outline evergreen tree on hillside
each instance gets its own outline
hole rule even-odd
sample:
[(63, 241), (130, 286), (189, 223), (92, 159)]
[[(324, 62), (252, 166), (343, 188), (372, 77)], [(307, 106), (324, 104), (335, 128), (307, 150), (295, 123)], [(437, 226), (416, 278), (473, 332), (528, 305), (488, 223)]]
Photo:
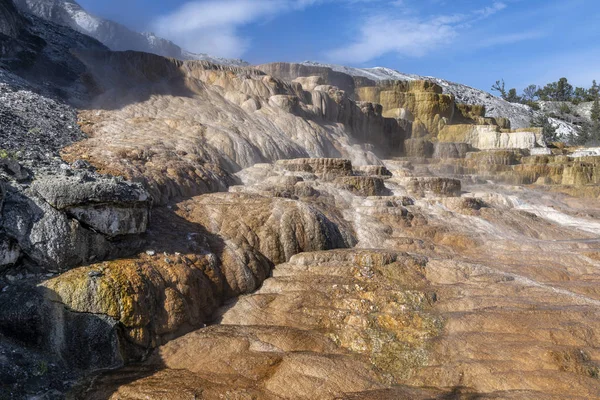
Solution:
[(570, 144), (575, 145), (584, 145), (590, 141), (591, 134), (590, 133), (590, 125), (588, 124), (583, 124), (577, 135), (570, 134), (569, 140), (568, 140)]
[(546, 143), (550, 143), (558, 140), (559, 139), (557, 131), (555, 127), (550, 123), (548, 115), (543, 114), (538, 112), (531, 121), (531, 127), (537, 127), (542, 128), (543, 137)]
[(502, 79), (497, 81), (492, 87), (491, 90), (499, 93), (502, 99), (514, 103), (522, 102), (522, 98), (517, 94), (517, 91), (514, 87), (507, 92), (505, 85), (504, 79)]
[(543, 88), (539, 88), (538, 92), (536, 93), (540, 100), (545, 101), (551, 101), (555, 95), (557, 88), (557, 82), (547, 83)]
[(537, 94), (540, 99), (546, 101), (571, 101), (573, 97), (574, 91), (573, 86), (568, 82), (567, 78), (559, 78), (559, 81), (550, 83), (543, 87), (538, 90)]
[(600, 96), (598, 95), (597, 94), (592, 105), (591, 112), (591, 121), (594, 122), (600, 122), (600, 100), (599, 102)]
[(573, 87), (570, 83), (569, 85), (567, 78), (562, 77), (557, 83), (556, 100), (559, 101), (569, 101), (572, 99), (573, 95)]
[(505, 100), (513, 103), (518, 103), (522, 101), (521, 97), (517, 95), (517, 92), (515, 88), (511, 88), (508, 92), (505, 98)]
[(590, 135), (591, 144), (596, 145), (600, 143), (600, 95), (596, 95), (592, 107), (591, 112)]
[(594, 80), (592, 86), (588, 91), (588, 99), (585, 101), (594, 101), (600, 94), (600, 88), (596, 81), (597, 80)]
[(539, 89), (536, 84), (535, 86), (534, 84), (527, 86), (523, 91), (522, 97), (521, 97), (523, 101), (527, 103), (535, 101), (537, 97), (537, 93)]
[(590, 122), (584, 123), (581, 127), (579, 134), (577, 137), (572, 138), (571, 142), (576, 145), (596, 146), (600, 145), (600, 95), (596, 94), (595, 98), (592, 105)]
[(574, 93), (573, 98), (572, 100), (573, 104), (578, 104), (582, 102), (588, 101), (589, 96), (589, 92), (587, 89), (580, 87), (576, 87)]
[(505, 84), (504, 79), (500, 79), (502, 80), (497, 80), (495, 84), (493, 85), (492, 86), (491, 90), (494, 91), (498, 92), (500, 94), (501, 98), (506, 100), (507, 94), (505, 87)]

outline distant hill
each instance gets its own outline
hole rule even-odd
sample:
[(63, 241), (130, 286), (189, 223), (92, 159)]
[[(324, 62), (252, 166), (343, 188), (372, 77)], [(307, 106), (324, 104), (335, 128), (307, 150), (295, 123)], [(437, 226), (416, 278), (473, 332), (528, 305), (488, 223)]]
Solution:
[(186, 60), (203, 60), (225, 65), (240, 66), (249, 65), (244, 61), (215, 57), (205, 54), (198, 54), (186, 51), (171, 41), (161, 38), (151, 33), (141, 33), (133, 31), (121, 24), (95, 16), (89, 13), (73, 0), (15, 0), (15, 4), (22, 10), (60, 25), (63, 25), (90, 36), (96, 39), (114, 51), (132, 50), (146, 52)]

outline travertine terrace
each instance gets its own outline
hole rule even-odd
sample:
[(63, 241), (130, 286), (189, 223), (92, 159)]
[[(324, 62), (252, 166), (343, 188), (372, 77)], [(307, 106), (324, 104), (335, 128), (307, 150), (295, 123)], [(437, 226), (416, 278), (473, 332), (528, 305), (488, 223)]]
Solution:
[[(374, 81), (318, 66), (279, 63), (252, 67), (223, 66), (201, 61), (182, 61), (138, 52), (111, 52), (98, 43), (84, 44), (62, 55), (78, 62), (70, 80), (60, 80), (62, 93), (77, 94), (77, 110), (28, 85), (26, 76), (8, 71), (11, 82), (0, 85), (0, 111), (9, 117), (1, 144), (8, 150), (0, 159), (0, 393), (17, 398), (128, 399), (600, 399), (600, 157), (561, 146), (547, 146), (537, 129), (511, 129), (509, 119), (487, 117), (485, 107), (462, 104), (432, 81)], [(11, 16), (1, 32), (27, 47), (11, 2), (0, 0), (0, 12)], [(52, 140), (35, 141), (36, 129), (51, 133)], [(20, 150), (14, 136), (22, 135), (28, 148)], [(31, 45), (30, 55), (43, 50)]]

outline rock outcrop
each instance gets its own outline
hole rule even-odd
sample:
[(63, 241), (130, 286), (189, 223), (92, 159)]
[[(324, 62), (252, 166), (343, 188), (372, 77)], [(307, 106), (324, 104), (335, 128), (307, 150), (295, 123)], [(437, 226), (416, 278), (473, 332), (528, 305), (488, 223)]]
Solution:
[[(595, 398), (599, 391), (598, 242), (600, 223), (598, 157), (574, 157), (561, 148), (530, 151), (541, 144), (535, 132), (511, 131), (508, 120), (487, 117), (485, 106), (461, 103), (431, 81), (385, 82), (317, 66), (277, 63), (255, 69), (167, 59), (151, 54), (110, 52), (73, 32), (29, 17), (24, 30), (39, 41), (0, 70), (0, 283), (0, 398), (58, 398), (66, 396), (89, 399), (190, 398), (340, 399), (453, 398)], [(53, 62), (49, 72), (27, 82), (27, 54)], [(62, 101), (67, 95), (86, 107), (77, 111)], [(48, 78), (49, 87), (35, 94), (36, 81)], [(55, 81), (58, 65), (67, 66), (63, 82)], [(14, 19), (0, 25), (5, 33), (15, 29)], [(29, 46), (20, 35), (13, 43)], [(58, 98), (50, 99), (48, 92), (57, 89)]]
[(432, 81), (415, 79), (399, 80), (368, 79), (364, 77), (351, 76), (324, 66), (297, 64), (276, 63), (256, 66), (260, 69), (282, 79), (290, 80), (315, 90), (320, 90), (328, 85), (342, 85), (345, 91), (351, 91), (353, 99), (379, 105), (381, 115), (396, 120), (407, 132), (404, 150), (406, 155), (428, 157), (432, 156), (432, 145), (437, 141), (455, 143), (460, 146), (468, 145), (476, 149), (501, 149), (546, 147), (540, 131), (534, 129), (510, 131), (511, 124), (509, 119), (500, 117), (486, 117), (486, 109), (484, 105), (465, 104), (457, 102), (453, 94), (444, 93), (443, 87)]
[[(358, 86), (374, 86), (377, 82), (394, 80), (410, 82), (419, 80), (428, 81), (440, 86), (445, 94), (454, 96), (459, 107), (472, 107), (485, 109), (486, 120), (492, 118), (504, 129), (511, 127), (515, 129), (529, 128), (533, 118), (543, 116), (542, 112), (533, 110), (530, 106), (517, 103), (512, 103), (479, 89), (474, 88), (458, 83), (434, 77), (403, 73), (392, 69), (383, 67), (367, 68), (356, 68), (338, 65), (317, 63), (308, 61), (301, 64), (314, 70), (331, 71), (328, 73), (343, 73), (352, 77)], [(573, 124), (549, 117), (549, 122), (556, 127), (563, 138), (578, 134), (578, 128), (577, 123)], [(587, 112), (589, 114), (589, 102), (587, 108), (579, 106), (576, 111), (583, 115)], [(558, 108), (559, 104), (552, 107)], [(542, 103), (542, 108), (546, 107)], [(485, 116), (480, 113), (480, 117)]]
[(142, 187), (113, 178), (100, 176), (82, 162), (83, 170), (62, 162), (58, 153), (61, 148), (83, 138), (84, 134), (79, 130), (74, 109), (63, 103), (26, 90), (15, 90), (4, 84), (0, 96), (3, 100), (0, 109), (3, 120), (0, 148), (2, 153), (0, 161), (0, 177), (3, 181), (0, 231), (5, 238), (2, 245), (10, 250), (3, 259), (2, 266), (15, 264), (15, 260), (32, 261), (37, 269), (55, 271), (68, 269), (92, 261), (136, 251), (134, 244), (127, 239), (128, 245), (122, 247), (112, 239), (116, 236), (133, 235), (145, 232), (148, 223), (150, 203), (149, 195)]
[(21, 28), (21, 25), (24, 24), (24, 19), (16, 10), (12, 1), (4, 0), (0, 3), (0, 34), (13, 39), (17, 36)]
[(472, 147), (480, 150), (501, 149), (532, 149), (538, 147), (545, 147), (541, 130), (537, 128), (532, 128), (528, 130), (518, 131), (501, 131), (497, 126), (479, 125), (446, 125), (440, 132), (437, 139), (442, 142), (461, 143), (466, 143)]
[(356, 88), (357, 98), (361, 100), (381, 104), (386, 116), (395, 118), (408, 119), (412, 124), (412, 133), (411, 137), (416, 138), (431, 135), (435, 136), (444, 125), (452, 121), (455, 110), (454, 100), (452, 96), (442, 94), (442, 88), (427, 81), (392, 81), (388, 82), (384, 81), (377, 86)]

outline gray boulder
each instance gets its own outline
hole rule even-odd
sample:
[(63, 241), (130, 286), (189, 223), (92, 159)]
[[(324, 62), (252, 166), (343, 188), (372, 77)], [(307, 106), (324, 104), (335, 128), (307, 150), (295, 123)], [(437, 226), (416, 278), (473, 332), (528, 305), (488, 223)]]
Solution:
[(147, 192), (138, 184), (130, 183), (119, 179), (104, 177), (88, 173), (84, 173), (79, 175), (46, 177), (35, 181), (32, 185), (32, 190), (57, 210), (64, 210), (69, 216), (73, 217), (83, 224), (102, 234), (112, 237), (120, 235), (137, 234), (145, 232), (148, 225), (150, 204), (150, 198)]

